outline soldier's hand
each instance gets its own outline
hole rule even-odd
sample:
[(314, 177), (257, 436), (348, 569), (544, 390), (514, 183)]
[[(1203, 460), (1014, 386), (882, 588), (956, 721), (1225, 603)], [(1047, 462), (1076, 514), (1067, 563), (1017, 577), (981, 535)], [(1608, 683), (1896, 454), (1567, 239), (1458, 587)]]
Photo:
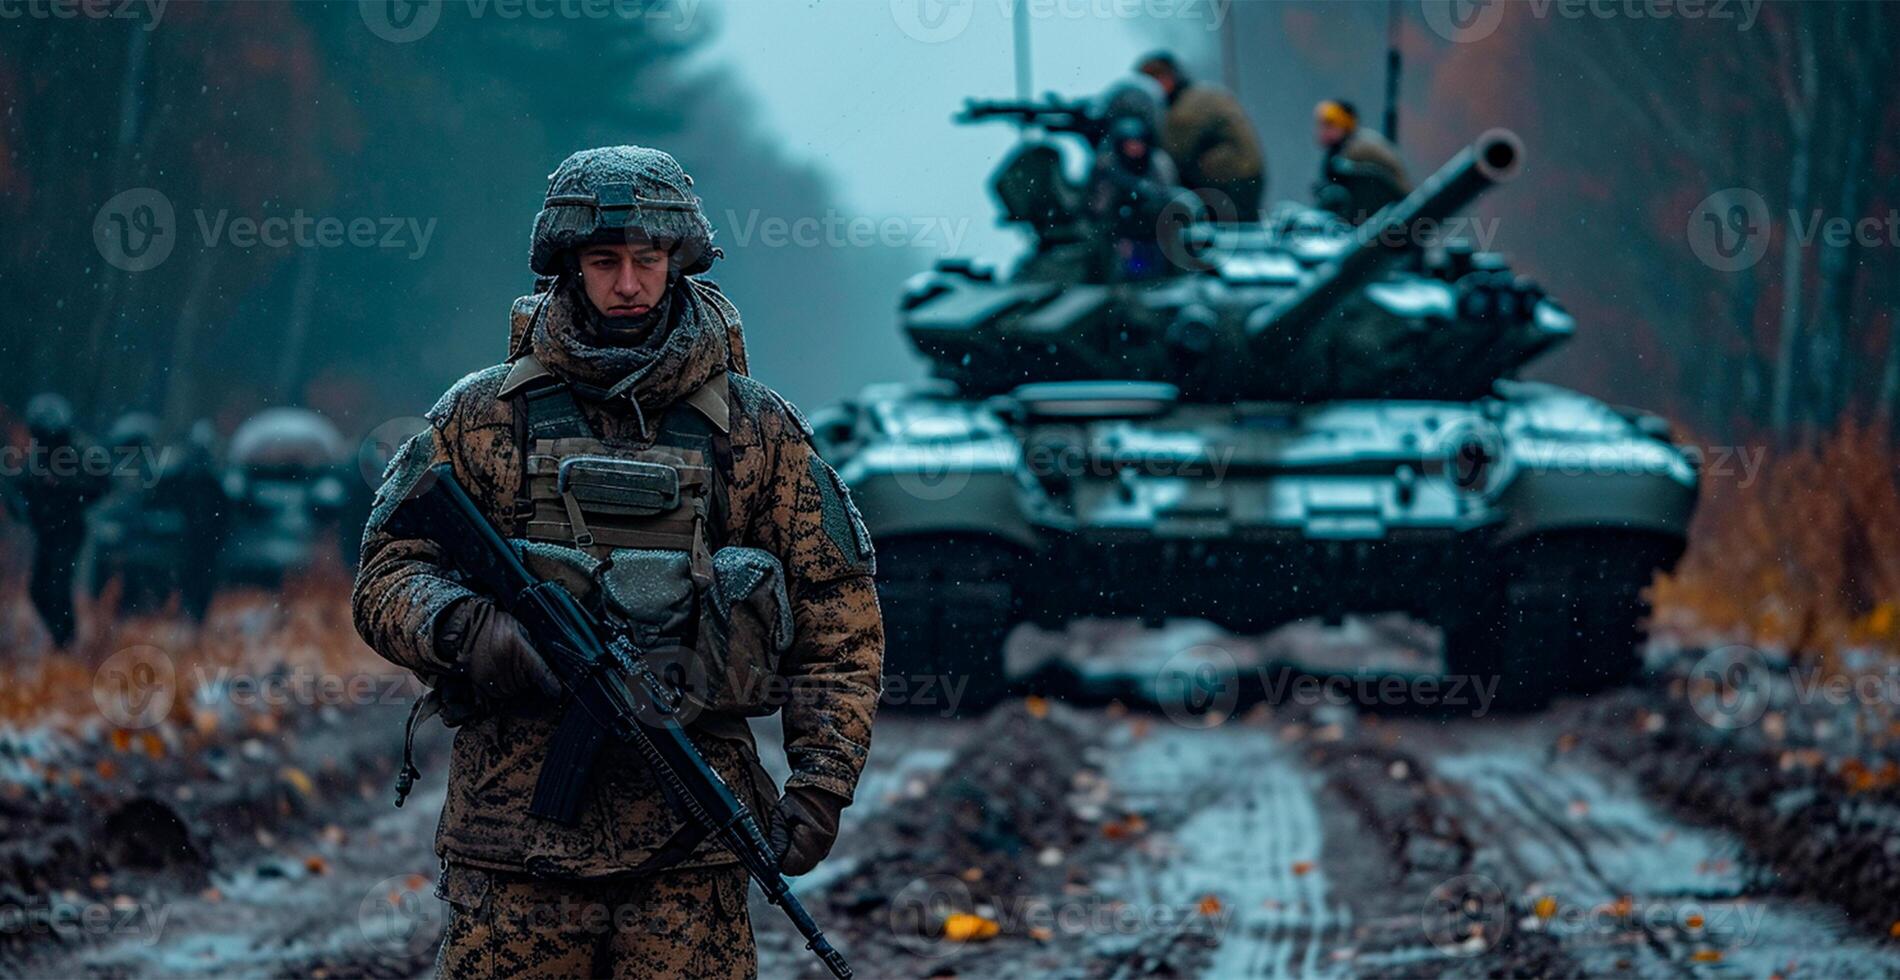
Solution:
[(774, 808), (768, 833), (769, 841), (778, 857), (781, 873), (795, 876), (810, 872), (830, 851), (837, 837), (840, 813), (849, 802), (830, 792), (806, 786), (789, 788)]
[(514, 618), (485, 599), (466, 599), (448, 612), (448, 620), (439, 633), (439, 641), (464, 671), (480, 697), (493, 702), (558, 698), (562, 690), (557, 677), (530, 643), (524, 628)]

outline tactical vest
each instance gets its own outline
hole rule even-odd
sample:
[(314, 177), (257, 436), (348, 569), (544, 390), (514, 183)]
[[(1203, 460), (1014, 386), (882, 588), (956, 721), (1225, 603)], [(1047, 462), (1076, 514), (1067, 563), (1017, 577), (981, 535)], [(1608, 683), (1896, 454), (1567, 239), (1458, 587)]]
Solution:
[[(711, 734), (752, 742), (742, 715), (751, 712), (764, 689), (757, 679), (778, 666), (765, 647), (781, 650), (790, 642), (790, 610), (778, 561), (761, 551), (724, 546), (731, 464), (728, 376), (723, 372), (667, 407), (647, 443), (603, 439), (593, 429), (568, 386), (530, 356), (523, 356), (505, 379), (497, 397), (512, 400), (522, 473), (514, 505), (514, 536), (524, 542), (523, 559), (534, 569), (537, 557), (552, 557), (543, 575), (571, 574), (571, 590), (598, 614), (629, 628), (646, 659), (690, 704), (690, 716)], [(531, 813), (569, 824), (575, 819), (598, 745), (574, 728), (597, 733), (580, 709), (571, 706), (543, 764)], [(734, 589), (777, 611), (758, 617), (733, 616), (746, 599)], [(656, 860), (676, 860), (693, 841), (678, 841)], [(733, 622), (773, 621), (774, 630), (734, 629)], [(783, 631), (776, 643), (762, 634)]]
[(514, 537), (578, 548), (603, 561), (617, 548), (667, 549), (688, 552), (695, 584), (703, 589), (711, 584), (711, 553), (723, 543), (727, 509), (725, 476), (730, 470), (728, 380), (724, 371), (671, 405), (661, 417), (650, 445), (603, 441), (589, 423), (570, 389), (530, 355), (516, 361), (498, 394), (515, 402), (516, 439), (523, 465), (515, 503)]
[[(528, 354), (517, 359), (496, 396), (511, 403), (520, 476), (505, 533), (516, 542), (522, 560), (536, 576), (561, 583), (597, 616), (616, 619), (633, 630), (637, 645), (656, 667), (703, 711), (730, 713), (744, 710), (719, 694), (700, 655), (704, 599), (715, 585), (713, 552), (724, 543), (731, 463), (727, 374), (722, 372), (667, 408), (648, 443), (604, 439), (594, 430), (568, 386)], [(537, 810), (559, 810), (558, 820), (571, 822), (598, 744), (568, 732), (557, 736), (537, 791)], [(476, 717), (476, 707), (452, 695), (425, 698), (411, 714), (406, 731), (404, 771), (398, 782), (398, 806), (414, 782), (413, 741), (416, 726), (439, 711), (452, 726)], [(573, 778), (557, 783), (559, 773), (571, 773)]]

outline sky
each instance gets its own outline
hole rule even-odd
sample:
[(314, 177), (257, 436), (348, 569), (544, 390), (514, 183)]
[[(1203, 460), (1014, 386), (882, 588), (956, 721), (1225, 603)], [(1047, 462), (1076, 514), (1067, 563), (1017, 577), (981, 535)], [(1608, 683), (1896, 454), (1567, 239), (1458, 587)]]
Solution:
[[(1004, 258), (1018, 249), (1018, 233), (997, 226), (986, 178), (1015, 139), (1005, 123), (963, 128), (950, 121), (966, 97), (1009, 98), (1015, 94), (1011, 0), (722, 0), (718, 35), (704, 56), (733, 66), (761, 104), (761, 122), (782, 137), (788, 153), (817, 162), (835, 178), (843, 206), (863, 216), (904, 218), (921, 245), (939, 253)], [(1139, 5), (1122, 5), (1139, 19), (1115, 15), (1118, 6), (1093, 0), (1032, 3), (1033, 92), (1091, 96), (1128, 69), (1167, 32)]]

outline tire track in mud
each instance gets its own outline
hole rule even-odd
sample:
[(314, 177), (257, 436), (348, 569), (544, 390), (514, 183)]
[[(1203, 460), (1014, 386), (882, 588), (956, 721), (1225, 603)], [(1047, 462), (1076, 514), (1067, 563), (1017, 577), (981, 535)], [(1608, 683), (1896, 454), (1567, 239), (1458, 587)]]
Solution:
[[(1103, 772), (1129, 806), (1158, 826), (1174, 825), (1152, 860), (1138, 860), (1108, 871), (1100, 879), (1103, 889), (1156, 908), (1196, 908), (1218, 902), (1212, 948), (1201, 967), (1206, 976), (1287, 977), (1338, 974), (1329, 952), (1343, 945), (1352, 923), (1352, 911), (1334, 898), (1319, 859), (1325, 842), (1310, 774), (1266, 731), (1248, 726), (1225, 726), (1204, 731), (1163, 726), (1137, 743), (1124, 728), (1107, 747)], [(1134, 956), (1108, 975), (1132, 976), (1145, 957)]]
[(1511, 724), (1465, 734), (1431, 763), (1436, 774), (1454, 789), (1447, 802), (1527, 890), (1511, 896), (1516, 929), (1554, 937), (1582, 971), (1594, 975), (1677, 976), (1900, 976), (1900, 951), (1858, 935), (1839, 909), (1779, 894), (1775, 883), (1732, 834), (1675, 821), (1649, 800), (1629, 774), (1606, 767), (1587, 753), (1558, 752), (1545, 730)]

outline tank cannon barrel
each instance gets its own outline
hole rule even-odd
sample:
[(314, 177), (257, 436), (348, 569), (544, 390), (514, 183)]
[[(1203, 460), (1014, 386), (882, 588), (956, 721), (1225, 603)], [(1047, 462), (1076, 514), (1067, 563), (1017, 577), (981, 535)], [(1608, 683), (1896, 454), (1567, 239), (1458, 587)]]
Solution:
[(1314, 276), (1248, 328), (1251, 341), (1270, 331), (1281, 333), (1300, 328), (1325, 313), (1395, 259), (1419, 247), (1420, 241), (1432, 235), (1434, 226), (1460, 210), (1494, 186), (1514, 178), (1521, 166), (1523, 144), (1512, 131), (1494, 128), (1483, 133), (1416, 188), (1409, 196), (1383, 209), (1355, 231), (1352, 243), (1336, 258), (1319, 269)]

